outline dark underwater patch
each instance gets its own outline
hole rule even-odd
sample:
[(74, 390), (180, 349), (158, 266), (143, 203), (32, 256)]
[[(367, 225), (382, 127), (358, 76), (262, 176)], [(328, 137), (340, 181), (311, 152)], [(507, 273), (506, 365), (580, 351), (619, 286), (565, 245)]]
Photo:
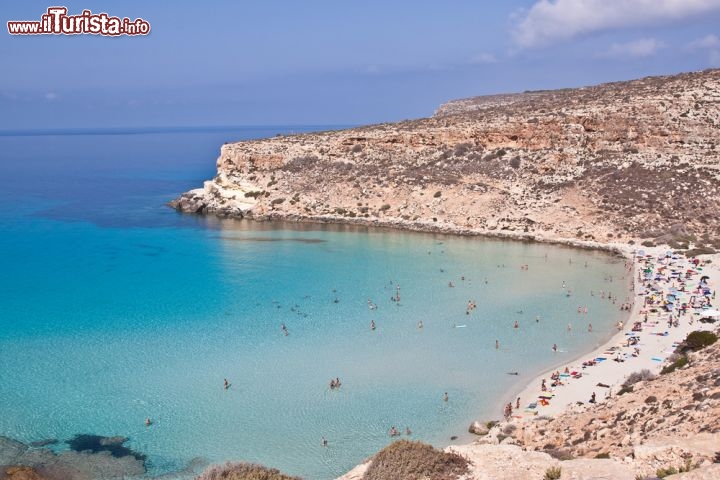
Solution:
[(128, 439), (125, 437), (106, 437), (97, 435), (85, 434), (79, 434), (66, 442), (72, 450), (79, 452), (88, 451), (95, 453), (106, 451), (110, 453), (113, 457), (120, 458), (127, 456), (132, 456), (137, 459), (144, 462), (146, 459), (146, 455), (136, 452), (129, 448), (123, 445)]

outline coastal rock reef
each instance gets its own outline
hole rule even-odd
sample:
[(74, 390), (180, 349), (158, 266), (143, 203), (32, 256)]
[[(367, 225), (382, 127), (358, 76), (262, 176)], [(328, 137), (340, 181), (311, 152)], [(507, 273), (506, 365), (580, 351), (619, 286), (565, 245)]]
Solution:
[(718, 69), (579, 88), (471, 98), (446, 103), (430, 118), (308, 134), (278, 136), (267, 139), (224, 144), (221, 149), (215, 178), (169, 203), (182, 212), (215, 214), (220, 216), (377, 225), (411, 229), (551, 240), (669, 243), (680, 247), (689, 243), (711, 250), (720, 246), (720, 72)]

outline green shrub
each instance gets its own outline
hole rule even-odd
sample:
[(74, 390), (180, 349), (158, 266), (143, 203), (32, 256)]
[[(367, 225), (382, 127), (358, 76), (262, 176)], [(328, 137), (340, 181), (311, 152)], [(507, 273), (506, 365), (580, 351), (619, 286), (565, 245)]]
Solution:
[(468, 460), (454, 453), (448, 453), (437, 450), (429, 445), (419, 442), (404, 440), (399, 440), (384, 448), (373, 457), (370, 465), (363, 476), (363, 480), (427, 479), (448, 480), (454, 480), (468, 472)]
[(634, 389), (634, 386), (630, 385), (631, 386), (624, 386), (618, 391), (617, 395), (622, 395), (626, 393), (632, 393)]
[(666, 366), (661, 370), (660, 374), (667, 374), (672, 372), (678, 369), (683, 367), (688, 364), (688, 360), (686, 356), (681, 356), (672, 363)]
[(279, 470), (265, 467), (261, 465), (241, 462), (229, 462), (224, 465), (218, 465), (212, 466), (207, 469), (199, 476), (194, 480), (303, 480), (299, 477), (288, 476), (282, 473)]
[(392, 207), (388, 204), (384, 204), (380, 207), (380, 211), (384, 211), (383, 212), (388, 210)]
[(282, 204), (285, 200), (285, 198), (276, 198), (278, 199), (274, 199), (271, 201), (271, 205), (277, 205)]
[(561, 468), (559, 467), (551, 467), (546, 470), (543, 480), (556, 480), (560, 479), (561, 475)]
[(597, 459), (609, 459), (610, 457), (609, 453), (605, 452), (600, 452), (594, 457)]
[(673, 467), (670, 467), (665, 469), (661, 468), (656, 471), (656, 476), (662, 479), (666, 477), (666, 476), (673, 475), (678, 473), (677, 469)]
[(706, 347), (715, 343), (718, 339), (717, 335), (712, 332), (708, 331), (695, 331), (690, 333), (687, 337), (684, 342), (685, 347), (691, 350), (696, 351), (700, 350)]
[(435, 197), (433, 198), (437, 198), (441, 197), (442, 193), (441, 191), (437, 191), (433, 196)]

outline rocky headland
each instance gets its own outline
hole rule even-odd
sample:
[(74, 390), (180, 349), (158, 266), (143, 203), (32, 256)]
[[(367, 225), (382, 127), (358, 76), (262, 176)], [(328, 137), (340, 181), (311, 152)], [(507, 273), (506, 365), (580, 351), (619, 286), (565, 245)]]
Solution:
[(217, 162), (217, 177), (169, 203), (180, 211), (260, 220), (275, 219), (320, 222), (345, 222), (413, 229), (579, 243), (652, 242), (682, 245), (692, 241), (701, 247), (720, 248), (720, 70), (715, 70), (597, 85), (592, 87), (480, 97), (454, 101), (441, 106), (432, 118), (354, 128), (224, 144)]

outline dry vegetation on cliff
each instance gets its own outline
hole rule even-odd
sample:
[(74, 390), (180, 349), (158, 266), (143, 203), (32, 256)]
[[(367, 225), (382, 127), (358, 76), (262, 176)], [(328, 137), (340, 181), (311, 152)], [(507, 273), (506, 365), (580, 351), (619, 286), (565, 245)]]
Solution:
[(281, 473), (278, 469), (269, 468), (256, 464), (240, 462), (229, 462), (223, 465), (216, 465), (209, 468), (196, 478), (196, 480), (301, 480), (300, 477), (294, 477)]
[(665, 77), (655, 77), (583, 88), (478, 98), (452, 102), (443, 106), (433, 118), (338, 131), (286, 136), (223, 145), (216, 179), (171, 203), (184, 212), (212, 212), (225, 216), (363, 222), (408, 228), (600, 241), (673, 241), (681, 245), (691, 240), (704, 247), (720, 249), (720, 69)]
[(468, 460), (455, 453), (439, 451), (424, 443), (405, 440), (399, 440), (391, 444), (373, 456), (370, 464), (363, 476), (363, 480), (376, 480), (415, 479), (454, 480), (468, 472)]

